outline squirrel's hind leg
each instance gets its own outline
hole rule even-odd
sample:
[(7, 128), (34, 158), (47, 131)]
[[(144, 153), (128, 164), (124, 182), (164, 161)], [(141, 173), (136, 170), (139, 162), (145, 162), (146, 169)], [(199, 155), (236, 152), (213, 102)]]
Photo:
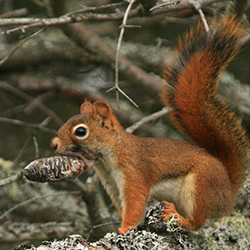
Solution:
[[(163, 212), (163, 219), (167, 220), (174, 214), (175, 217), (179, 219), (178, 223), (180, 227), (192, 230), (197, 230), (204, 226), (207, 219), (216, 217), (216, 218), (229, 213), (232, 209), (232, 199), (233, 197), (230, 190), (230, 185), (225, 168), (217, 163), (211, 165), (211, 159), (210, 163), (204, 162), (200, 162), (185, 178), (177, 200), (176, 201), (177, 210), (174, 204), (167, 202), (163, 202), (164, 207)], [(204, 177), (204, 173), (206, 173), (205, 179)]]
[(193, 219), (187, 219), (182, 216), (176, 209), (175, 205), (166, 201), (162, 202), (162, 204), (164, 207), (162, 216), (164, 221), (165, 221), (169, 220), (171, 216), (174, 216), (175, 219), (178, 219), (177, 223), (178, 223), (181, 228), (183, 228), (191, 230), (197, 230), (203, 226), (205, 224), (206, 218), (204, 218), (198, 221), (199, 220)]
[[(164, 207), (163, 212), (163, 220), (169, 220), (173, 214), (176, 219), (180, 219), (177, 222), (181, 228), (185, 228), (189, 230), (197, 230), (201, 228), (209, 217), (210, 207), (208, 206), (206, 210), (202, 209), (203, 202), (197, 202), (200, 195), (202, 198), (205, 194), (201, 195), (199, 190), (197, 190), (197, 186), (201, 186), (197, 184), (197, 180), (201, 179), (203, 176), (199, 177), (199, 168), (198, 166), (196, 172), (191, 172), (184, 177), (181, 188), (178, 192), (178, 197), (176, 201), (177, 209), (174, 204), (166, 201), (162, 202)], [(210, 204), (205, 204), (208, 205)]]

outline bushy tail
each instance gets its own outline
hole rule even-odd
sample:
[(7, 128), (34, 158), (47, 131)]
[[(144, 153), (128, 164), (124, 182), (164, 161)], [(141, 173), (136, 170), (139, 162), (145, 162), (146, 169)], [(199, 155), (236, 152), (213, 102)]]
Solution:
[(241, 121), (231, 109), (226, 101), (221, 99), (217, 94), (218, 80), (218, 76), (225, 68), (228, 63), (234, 58), (240, 47), (240, 41), (244, 32), (244, 25), (231, 16), (222, 18), (211, 23), (209, 32), (205, 31), (201, 22), (181, 39), (179, 41), (176, 51), (177, 57), (170, 66), (164, 71), (163, 76), (167, 84), (161, 95), (162, 102), (173, 110), (169, 115), (175, 126), (186, 136), (197, 144), (222, 161), (227, 170), (233, 190), (237, 191), (242, 182), (246, 167), (248, 163), (247, 152), (249, 148), (249, 142), (247, 138), (246, 132), (242, 126)]

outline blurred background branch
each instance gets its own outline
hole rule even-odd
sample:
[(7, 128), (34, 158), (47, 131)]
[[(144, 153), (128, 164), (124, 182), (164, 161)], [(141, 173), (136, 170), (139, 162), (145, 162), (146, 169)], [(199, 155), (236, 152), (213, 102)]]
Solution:
[[(112, 106), (122, 125), (129, 131), (140, 136), (163, 137), (178, 139), (183, 139), (171, 125), (166, 114), (168, 110), (163, 108), (159, 101), (158, 94), (164, 83), (161, 78), (161, 73), (165, 66), (174, 56), (173, 48), (178, 36), (199, 20), (202, 12), (203, 20), (208, 22), (215, 17), (227, 13), (229, 9), (244, 19), (248, 29), (242, 42), (244, 46), (241, 52), (222, 75), (220, 83), (220, 93), (222, 98), (226, 98), (243, 119), (244, 124), (250, 135), (250, 75), (249, 66), (250, 62), (249, 1), (243, 0), (203, 0), (195, 1), (198, 7), (194, 8), (194, 1), (184, 0), (180, 1), (146, 0), (135, 1), (127, 16), (126, 27), (133, 25), (141, 28), (126, 28), (119, 51), (119, 58), (117, 62), (119, 74), (119, 87), (141, 107), (136, 109), (126, 98), (120, 96), (118, 108), (115, 93), (106, 91), (115, 85), (115, 70), (117, 47), (121, 24), (129, 1), (91, 0), (82, 1), (56, 0), (50, 1), (30, 0), (26, 1), (10, 0), (0, 0), (0, 85), (0, 215), (2, 219), (0, 229), (0, 248), (5, 250), (14, 247), (23, 242), (28, 243), (66, 237), (70, 234), (77, 233), (92, 240), (101, 238), (107, 232), (115, 231), (119, 220), (115, 211), (93, 170), (88, 171), (72, 182), (48, 183), (32, 183), (23, 178), (21, 172), (25, 165), (38, 157), (48, 157), (54, 155), (49, 145), (50, 139), (63, 122), (79, 112), (79, 107), (84, 99), (94, 100), (107, 99)], [(241, 216), (249, 217), (250, 212), (249, 203), (249, 182), (245, 182), (237, 207), (241, 212)], [(229, 243), (234, 246), (245, 239), (242, 238)], [(235, 234), (240, 235), (241, 229)], [(56, 192), (54, 196), (47, 195)], [(43, 27), (47, 28), (38, 32)]]

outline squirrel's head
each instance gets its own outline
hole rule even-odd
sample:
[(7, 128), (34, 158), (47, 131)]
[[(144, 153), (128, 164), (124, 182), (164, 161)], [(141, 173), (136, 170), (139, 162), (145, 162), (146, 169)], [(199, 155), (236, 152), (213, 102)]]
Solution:
[(80, 111), (80, 115), (77, 115), (71, 118), (60, 128), (51, 142), (51, 146), (55, 149), (58, 154), (63, 155), (70, 155), (74, 156), (79, 157), (86, 161), (91, 161), (91, 163), (98, 159), (102, 157), (103, 154), (110, 152), (113, 145), (117, 140), (121, 132), (124, 131), (115, 116), (113, 115), (112, 110), (108, 103), (104, 101), (96, 101), (93, 105), (90, 101), (85, 101), (81, 106)]

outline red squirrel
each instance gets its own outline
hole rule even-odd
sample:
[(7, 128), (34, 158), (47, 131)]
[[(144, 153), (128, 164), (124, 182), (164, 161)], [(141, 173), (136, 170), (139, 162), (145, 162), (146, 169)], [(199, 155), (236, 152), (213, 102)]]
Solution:
[(239, 50), (240, 42), (244, 32), (244, 25), (233, 17), (226, 16), (211, 23), (209, 32), (205, 31), (201, 23), (197, 25), (179, 41), (176, 50), (176, 57), (163, 73), (166, 84), (161, 94), (161, 101), (172, 110), (169, 115), (176, 128), (195, 144), (179, 140), (159, 138), (143, 138), (127, 133), (114, 115), (110, 106), (106, 101), (100, 100), (93, 103), (86, 101), (81, 105), (80, 114), (69, 119), (58, 131), (52, 140), (51, 144), (58, 154), (75, 156), (83, 159), (88, 166), (93, 166), (118, 212), (122, 222), (118, 233), (123, 233), (132, 228), (136, 228), (138, 222), (142, 219), (147, 202), (152, 198), (164, 202), (163, 219), (168, 220), (173, 214), (179, 218), (178, 222), (181, 227), (191, 230), (199, 230), (209, 218), (216, 218), (230, 213), (234, 205), (236, 194), (242, 182), (248, 162), (247, 153), (249, 149), (249, 142), (245, 131), (241, 125), (241, 121), (231, 109), (226, 101), (219, 97), (217, 91), (218, 77)]

